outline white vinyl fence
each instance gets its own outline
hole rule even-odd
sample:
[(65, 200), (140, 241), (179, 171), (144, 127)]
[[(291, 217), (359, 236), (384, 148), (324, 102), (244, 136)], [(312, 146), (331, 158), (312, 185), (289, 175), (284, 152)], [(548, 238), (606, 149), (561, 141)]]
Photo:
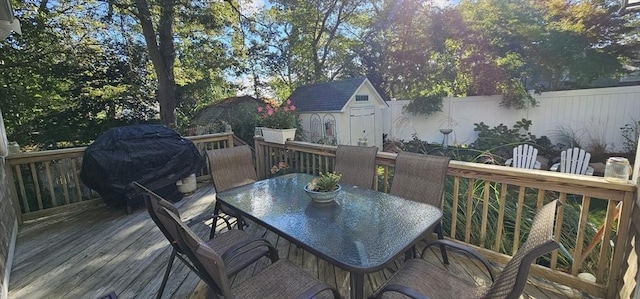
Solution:
[(545, 92), (540, 95), (532, 95), (540, 104), (536, 107), (519, 110), (499, 107), (501, 96), (477, 96), (461, 98), (445, 98), (443, 102), (443, 111), (427, 117), (404, 114), (401, 109), (409, 101), (388, 101), (389, 106), (384, 115), (384, 131), (393, 139), (411, 140), (414, 133), (422, 140), (433, 142), (443, 142), (443, 135), (438, 129), (452, 128), (453, 132), (449, 136), (448, 144), (469, 144), (477, 139), (474, 123), (483, 122), (491, 127), (503, 124), (510, 128), (519, 120), (524, 118), (533, 122), (529, 132), (538, 137), (545, 135), (555, 143), (562, 141), (562, 135), (568, 133), (574, 134), (582, 146), (588, 149), (595, 144), (606, 144), (608, 152), (624, 151), (623, 140), (621, 128), (626, 124), (631, 124), (640, 121), (640, 86), (620, 87), (551, 92)]

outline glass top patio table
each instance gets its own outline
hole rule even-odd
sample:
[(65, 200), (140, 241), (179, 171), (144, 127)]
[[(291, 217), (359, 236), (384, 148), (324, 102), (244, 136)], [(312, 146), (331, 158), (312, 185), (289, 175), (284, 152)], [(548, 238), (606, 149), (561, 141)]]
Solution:
[(442, 216), (441, 210), (433, 206), (384, 193), (341, 183), (342, 188), (334, 202), (327, 204), (314, 204), (302, 188), (314, 177), (307, 174), (288, 174), (220, 192), (216, 195), (220, 203), (229, 207), (334, 265), (351, 272), (351, 298), (362, 298), (363, 274), (382, 269), (386, 264), (409, 249), (414, 244), (425, 237), (440, 220)]

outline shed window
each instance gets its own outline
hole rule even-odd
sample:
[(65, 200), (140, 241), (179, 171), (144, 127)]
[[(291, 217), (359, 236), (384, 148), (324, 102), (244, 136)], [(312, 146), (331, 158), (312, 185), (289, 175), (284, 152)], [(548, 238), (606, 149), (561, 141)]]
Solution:
[(355, 100), (359, 102), (362, 101), (368, 101), (368, 95), (356, 95)]

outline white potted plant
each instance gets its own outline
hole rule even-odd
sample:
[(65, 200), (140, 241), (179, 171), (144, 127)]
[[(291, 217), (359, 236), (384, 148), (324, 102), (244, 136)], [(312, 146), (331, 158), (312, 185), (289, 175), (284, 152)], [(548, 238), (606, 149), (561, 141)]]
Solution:
[(260, 122), (262, 135), (265, 141), (274, 143), (283, 144), (288, 140), (294, 140), (295, 136), (296, 128), (298, 121), (298, 116), (295, 111), (296, 107), (292, 105), (290, 99), (283, 103), (280, 103), (275, 100), (266, 100), (264, 106), (259, 106), (257, 111), (260, 116)]

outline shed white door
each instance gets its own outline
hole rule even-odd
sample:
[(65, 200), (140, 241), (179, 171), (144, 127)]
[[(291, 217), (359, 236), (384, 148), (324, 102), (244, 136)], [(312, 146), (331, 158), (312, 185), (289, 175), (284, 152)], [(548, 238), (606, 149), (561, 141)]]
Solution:
[(363, 137), (367, 138), (368, 145), (375, 145), (376, 141), (377, 133), (375, 129), (375, 107), (355, 107), (350, 109), (349, 119), (350, 125), (350, 145), (358, 145), (358, 139)]

